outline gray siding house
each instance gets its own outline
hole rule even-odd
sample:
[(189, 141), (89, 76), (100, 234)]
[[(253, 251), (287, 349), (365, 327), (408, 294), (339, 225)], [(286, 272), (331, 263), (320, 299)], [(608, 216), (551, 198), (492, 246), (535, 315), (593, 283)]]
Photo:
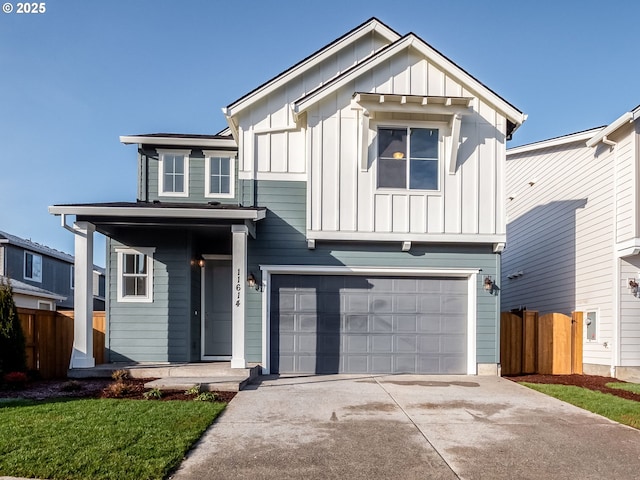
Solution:
[[(120, 142), (138, 146), (138, 199), (134, 202), (50, 206), (76, 234), (76, 278), (86, 281), (94, 230), (108, 236), (107, 347), (111, 362), (178, 362), (229, 361), (234, 369), (257, 363), (267, 373), (425, 373), (496, 374), (499, 370), (499, 301), (500, 253), (507, 237), (504, 205), (505, 143), (525, 119), (525, 115), (412, 33), (401, 36), (374, 17), (222, 109), (229, 127), (216, 135), (155, 134), (122, 136)], [(92, 367), (88, 299), (76, 297), (76, 335), (72, 368)], [(73, 227), (67, 224), (67, 216), (75, 217)]]
[[(20, 307), (51, 310), (62, 309), (72, 309), (74, 305), (74, 260), (73, 256), (38, 243), (4, 232), (0, 230), (0, 276), (9, 279), (13, 287), (16, 304)], [(93, 298), (93, 309), (98, 310), (104, 310), (105, 286), (104, 269), (93, 265), (94, 287), (92, 292)]]

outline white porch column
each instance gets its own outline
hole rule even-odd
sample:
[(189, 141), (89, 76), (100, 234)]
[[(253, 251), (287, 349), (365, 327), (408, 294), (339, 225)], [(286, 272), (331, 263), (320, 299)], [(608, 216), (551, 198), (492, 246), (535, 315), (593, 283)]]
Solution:
[(245, 351), (245, 298), (247, 259), (247, 241), (248, 229), (246, 225), (232, 225), (232, 268), (233, 294), (232, 317), (232, 351), (231, 368), (246, 368)]
[(74, 293), (74, 342), (70, 368), (88, 368), (96, 366), (93, 351), (93, 234), (96, 228), (92, 223), (82, 222), (74, 222), (75, 238), (75, 259), (74, 274), (75, 278)]

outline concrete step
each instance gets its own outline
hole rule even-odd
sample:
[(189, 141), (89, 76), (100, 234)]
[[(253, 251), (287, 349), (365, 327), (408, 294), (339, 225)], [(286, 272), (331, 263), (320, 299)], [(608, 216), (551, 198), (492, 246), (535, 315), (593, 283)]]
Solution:
[(156, 388), (163, 390), (172, 390), (185, 391), (195, 386), (200, 385), (200, 391), (216, 391), (237, 392), (243, 389), (253, 378), (246, 376), (236, 376), (227, 375), (216, 377), (167, 377), (145, 383), (145, 388), (151, 389)]
[(234, 369), (230, 367), (230, 362), (213, 362), (209, 363), (160, 364), (141, 363), (133, 364), (112, 363), (108, 364), (98, 365), (92, 368), (80, 369), (73, 369), (68, 371), (68, 378), (110, 377), (115, 370), (127, 370), (131, 378), (156, 378), (179, 377), (202, 378), (209, 377), (222, 377), (226, 376), (237, 377), (245, 376), (252, 378), (260, 374), (260, 367), (256, 364), (252, 364), (244, 369)]

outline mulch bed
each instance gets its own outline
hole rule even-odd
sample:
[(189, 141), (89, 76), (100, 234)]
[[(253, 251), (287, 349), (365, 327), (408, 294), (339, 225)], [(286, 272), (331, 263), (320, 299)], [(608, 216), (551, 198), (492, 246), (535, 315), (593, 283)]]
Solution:
[[(37, 400), (45, 400), (55, 398), (111, 398), (144, 400), (143, 394), (149, 389), (144, 389), (144, 384), (155, 379), (127, 379), (122, 381), (123, 388), (113, 387), (117, 382), (111, 379), (103, 378), (90, 378), (88, 379), (66, 380), (37, 380), (28, 382), (23, 388), (15, 389), (0, 389), (0, 400), (4, 398), (17, 398)], [(193, 395), (186, 395), (184, 391), (162, 391), (161, 401), (176, 400), (193, 401)], [(215, 392), (217, 400), (229, 403), (234, 397), (237, 392)]]
[(541, 384), (550, 384), (571, 385), (585, 388), (617, 396), (623, 398), (640, 402), (640, 395), (632, 392), (618, 389), (609, 388), (605, 384), (614, 382), (619, 383), (626, 383), (615, 378), (591, 375), (548, 375), (532, 374), (534, 375), (511, 376), (503, 377), (516, 382), (525, 382)]

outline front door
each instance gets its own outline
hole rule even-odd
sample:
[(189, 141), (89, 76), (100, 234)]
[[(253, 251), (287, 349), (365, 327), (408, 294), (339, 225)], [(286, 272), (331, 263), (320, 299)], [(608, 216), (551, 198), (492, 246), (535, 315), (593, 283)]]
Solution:
[(232, 324), (232, 273), (231, 259), (224, 259), (212, 259), (205, 262), (203, 277), (202, 294), (203, 298), (202, 305), (202, 342), (201, 359), (206, 360), (231, 360)]

